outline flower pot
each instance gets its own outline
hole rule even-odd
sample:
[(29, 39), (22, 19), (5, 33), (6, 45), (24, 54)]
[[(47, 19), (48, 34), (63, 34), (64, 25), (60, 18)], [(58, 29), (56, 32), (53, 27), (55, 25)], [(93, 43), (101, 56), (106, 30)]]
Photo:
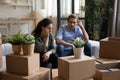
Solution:
[(23, 54), (24, 55), (33, 55), (34, 53), (34, 45), (36, 44), (22, 44)]
[(21, 45), (12, 45), (12, 49), (14, 54), (16, 55), (20, 55), (21, 51)]
[(79, 58), (77, 59), (81, 58), (82, 54), (83, 56), (84, 47), (82, 48), (73, 48), (73, 50), (75, 58)]

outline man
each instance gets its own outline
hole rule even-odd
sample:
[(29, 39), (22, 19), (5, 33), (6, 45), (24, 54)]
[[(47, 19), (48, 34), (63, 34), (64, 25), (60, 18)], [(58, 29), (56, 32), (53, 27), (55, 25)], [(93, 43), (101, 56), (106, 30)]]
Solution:
[(56, 38), (57, 48), (57, 52), (61, 58), (63, 56), (68, 56), (73, 55), (73, 48), (75, 47), (71, 42), (78, 37), (80, 37), (84, 39), (85, 43), (84, 49), (85, 55), (91, 56), (91, 45), (87, 42), (89, 41), (89, 37), (82, 23), (83, 22), (78, 22), (78, 19), (76, 15), (73, 14), (69, 15), (67, 20), (68, 24), (64, 25), (61, 25), (58, 31), (55, 40)]

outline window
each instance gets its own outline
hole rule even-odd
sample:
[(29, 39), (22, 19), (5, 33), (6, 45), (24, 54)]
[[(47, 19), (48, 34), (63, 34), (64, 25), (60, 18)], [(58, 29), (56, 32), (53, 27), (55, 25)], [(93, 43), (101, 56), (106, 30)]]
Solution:
[(65, 24), (66, 22), (66, 18), (67, 20), (68, 15), (72, 14), (76, 14), (80, 17), (78, 18), (84, 20), (85, 16), (85, 12), (80, 9), (82, 7), (80, 6), (85, 6), (85, 0), (57, 0), (57, 13), (58, 19), (57, 17), (58, 27), (62, 24)]

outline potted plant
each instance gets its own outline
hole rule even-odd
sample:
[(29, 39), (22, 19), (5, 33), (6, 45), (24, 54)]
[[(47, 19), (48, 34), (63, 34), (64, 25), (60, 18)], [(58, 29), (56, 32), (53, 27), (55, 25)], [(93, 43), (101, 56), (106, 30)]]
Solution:
[(11, 43), (12, 45), (13, 53), (17, 55), (19, 55), (21, 52), (21, 37), (22, 35), (20, 30), (16, 35), (9, 35), (3, 38), (2, 40), (7, 43)]
[(73, 53), (74, 51), (75, 58), (81, 58), (81, 56), (83, 53), (84, 45), (85, 43), (83, 39), (79, 37), (77, 37), (74, 41), (73, 43), (75, 47), (73, 49)]
[(24, 55), (32, 55), (34, 52), (34, 47), (35, 39), (33, 35), (29, 34), (24, 34), (21, 39), (23, 52)]

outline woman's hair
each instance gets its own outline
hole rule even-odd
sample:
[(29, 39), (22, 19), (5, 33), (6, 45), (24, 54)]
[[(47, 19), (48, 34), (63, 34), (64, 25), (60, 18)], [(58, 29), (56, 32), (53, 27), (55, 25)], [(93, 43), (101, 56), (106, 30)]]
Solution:
[(32, 34), (38, 35), (41, 34), (42, 30), (42, 27), (47, 27), (47, 25), (52, 24), (52, 21), (50, 19), (46, 18), (44, 18), (44, 19), (40, 21), (37, 25), (37, 27), (33, 30)]

